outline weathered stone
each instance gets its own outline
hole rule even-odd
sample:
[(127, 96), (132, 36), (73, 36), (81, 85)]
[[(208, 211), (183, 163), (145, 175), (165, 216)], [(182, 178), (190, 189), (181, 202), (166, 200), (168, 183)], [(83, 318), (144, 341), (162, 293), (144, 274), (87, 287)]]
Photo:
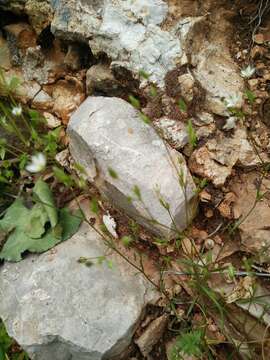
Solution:
[(23, 69), (24, 75), (27, 80), (36, 80), (40, 84), (49, 84), (53, 83), (58, 79), (62, 77), (66, 74), (66, 71), (64, 63), (65, 54), (61, 50), (59, 42), (55, 41), (52, 49), (45, 55), (42, 50), (40, 46), (33, 47), (29, 47), (26, 52), (23, 63)]
[(48, 110), (52, 109), (53, 105), (53, 98), (43, 90), (42, 90), (38, 92), (38, 93), (34, 98), (32, 102), (32, 106), (40, 110)]
[(2, 36), (0, 31), (0, 60), (1, 68), (5, 70), (9, 70), (11, 67), (11, 56), (7, 42)]
[(61, 125), (61, 121), (56, 117), (52, 114), (47, 112), (44, 112), (43, 115), (47, 123), (48, 128), (53, 129), (59, 127)]
[(65, 80), (59, 80), (52, 88), (52, 97), (54, 101), (53, 109), (52, 111), (60, 118), (61, 118), (64, 123), (67, 123), (73, 111), (82, 103), (85, 98), (85, 94), (83, 85), (80, 81), (75, 78), (70, 76), (66, 76)]
[(168, 70), (173, 69), (180, 60), (183, 54), (179, 38), (172, 33), (161, 29), (160, 24), (165, 20), (168, 10), (168, 6), (165, 1), (159, 0), (144, 1), (146, 0), (127, 1), (117, 0), (113, 2), (107, 0), (97, 3), (86, 3), (82, 1), (72, 0), (68, 2), (63, 0), (53, 2), (53, 6), (55, 10), (55, 15), (52, 24), (52, 29), (56, 35), (71, 39), (80, 39), (84, 41), (90, 39), (89, 44), (94, 54), (104, 52), (115, 62), (127, 68), (136, 74), (142, 69), (148, 73), (153, 81), (162, 84), (165, 75)]
[(33, 99), (40, 90), (41, 88), (39, 84), (35, 81), (25, 81), (24, 77), (21, 71), (19, 70), (10, 69), (10, 70), (4, 73), (5, 78), (8, 83), (15, 77), (19, 80), (19, 84), (17, 88), (14, 90), (15, 98), (25, 104), (33, 100)]
[(147, 327), (142, 334), (135, 342), (138, 346), (143, 356), (146, 357), (150, 353), (154, 346), (160, 339), (165, 329), (168, 322), (168, 316), (166, 315), (162, 315), (151, 322)]
[[(102, 192), (117, 206), (125, 210), (127, 214), (135, 218), (139, 222), (158, 234), (169, 236), (175, 235), (173, 220), (179, 229), (183, 229), (194, 214), (195, 204), (194, 184), (185, 164), (184, 158), (174, 150), (166, 146), (151, 126), (145, 124), (141, 119), (138, 112), (129, 104), (123, 100), (117, 98), (89, 97), (72, 116), (68, 128), (68, 133), (70, 137), (70, 149), (75, 161), (84, 166), (90, 179), (95, 182)], [(177, 172), (182, 173), (186, 187), (185, 192), (179, 184), (179, 176)], [(170, 205), (170, 215), (160, 202), (160, 198)], [(134, 192), (135, 185), (140, 191), (142, 202)], [(110, 168), (116, 172), (117, 178), (110, 176)], [(162, 225), (150, 221), (150, 216)], [(129, 199), (130, 195), (134, 198), (132, 204)], [(187, 214), (190, 219), (185, 219)]]
[(112, 261), (113, 269), (109, 268), (106, 263), (87, 266), (78, 262), (80, 257), (93, 258), (103, 256), (108, 250), (100, 236), (84, 222), (79, 231), (72, 238), (46, 253), (38, 256), (29, 256), (19, 263), (13, 264), (5, 264), (0, 270), (0, 316), (4, 322), (8, 332), (29, 354), (32, 360), (65, 360), (69, 359), (84, 360), (120, 359), (127, 348), (135, 331), (138, 321), (147, 302), (157, 299), (158, 294), (153, 291), (148, 282), (122, 258), (115, 254), (110, 255), (107, 259)]
[(86, 81), (87, 95), (91, 95), (96, 92), (111, 96), (118, 96), (125, 91), (119, 81), (117, 81), (112, 72), (109, 66), (104, 64), (98, 64), (92, 66), (87, 72), (86, 77)]
[(167, 117), (162, 117), (162, 118), (155, 120), (153, 124), (161, 134), (162, 137), (168, 141), (170, 145), (171, 145), (176, 149), (180, 149), (184, 147), (188, 142), (188, 135), (185, 124), (179, 121), (171, 119)]
[(24, 56), (28, 48), (36, 45), (36, 37), (35, 33), (29, 24), (21, 22), (14, 24), (10, 24), (4, 27), (4, 31), (6, 35), (8, 45), (10, 53), (10, 58), (13, 65), (17, 66), (22, 64)]
[(184, 74), (178, 77), (178, 81), (180, 86), (181, 91), (181, 95), (184, 99), (186, 102), (190, 102), (193, 100), (194, 94), (194, 89), (195, 81), (192, 75), (188, 73), (186, 74)]
[(194, 67), (193, 74), (195, 78), (206, 91), (206, 108), (220, 115), (227, 115), (226, 100), (232, 97), (239, 97), (236, 107), (241, 107), (244, 101), (242, 95), (244, 84), (236, 64), (233, 60), (230, 53), (230, 49), (228, 45), (229, 40), (232, 35), (232, 27), (223, 14), (222, 8), (218, 8), (218, 11), (214, 11), (212, 17), (211, 27), (210, 29), (208, 20), (204, 17), (201, 21), (197, 22), (195, 26), (191, 28), (187, 38), (187, 46), (186, 50), (189, 54), (191, 58), (191, 62)]
[[(270, 212), (270, 202), (267, 195), (263, 197), (263, 199), (257, 202), (256, 206), (252, 209), (256, 200), (257, 192), (257, 187), (261, 178), (255, 173), (250, 173), (248, 174), (243, 174), (238, 181), (235, 181), (231, 189), (236, 195), (236, 200), (233, 209), (234, 217), (239, 220), (239, 227), (241, 238), (241, 242), (243, 250), (253, 253), (262, 262), (269, 262), (270, 260)], [(260, 193), (264, 193), (268, 191), (270, 183), (268, 179), (264, 179), (260, 189)]]
[(49, 26), (53, 18), (53, 10), (50, 4), (50, 0), (27, 0), (25, 6), (25, 11), (29, 18), (29, 20), (32, 26), (35, 30), (37, 34), (40, 34), (42, 30)]
[[(219, 186), (223, 185), (227, 178), (231, 174), (233, 166), (237, 164), (238, 165), (246, 167), (257, 165), (261, 163), (261, 160), (248, 140), (246, 130), (242, 128), (238, 128), (232, 137), (228, 137), (221, 133), (217, 133), (217, 136), (213, 139), (209, 140), (204, 146), (194, 151), (190, 159), (189, 166), (193, 172), (212, 181), (214, 185)], [(267, 155), (263, 153), (259, 155), (264, 159), (267, 160)]]
[(21, 13), (24, 9), (25, 4), (26, 0), (11, 0), (13, 1), (7, 0), (1, 0), (0, 3), (0, 8), (6, 10), (12, 11), (15, 13)]

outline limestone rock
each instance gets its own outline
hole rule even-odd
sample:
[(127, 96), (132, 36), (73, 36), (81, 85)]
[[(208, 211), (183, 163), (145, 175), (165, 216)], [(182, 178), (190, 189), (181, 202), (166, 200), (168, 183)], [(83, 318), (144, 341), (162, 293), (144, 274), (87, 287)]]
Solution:
[(62, 77), (66, 74), (66, 70), (64, 65), (64, 61), (65, 55), (61, 50), (59, 42), (55, 41), (52, 49), (45, 55), (42, 50), (40, 46), (33, 47), (29, 47), (26, 52), (23, 63), (23, 67), (24, 76), (26, 80), (36, 80), (40, 85), (54, 83), (58, 79)]
[(201, 21), (197, 22), (195, 26), (191, 28), (187, 38), (187, 46), (186, 50), (191, 58), (191, 63), (194, 67), (193, 74), (195, 78), (206, 92), (206, 108), (219, 115), (224, 115), (228, 114), (225, 103), (230, 97), (239, 97), (236, 107), (241, 107), (244, 103), (242, 94), (244, 83), (236, 64), (233, 60), (230, 51), (229, 43), (233, 28), (226, 18), (222, 8), (218, 8), (218, 10), (214, 10), (211, 16), (211, 28), (209, 28), (209, 23), (208, 19), (204, 17)]
[(53, 10), (50, 4), (50, 0), (27, 0), (25, 6), (25, 11), (29, 18), (29, 20), (32, 26), (38, 35), (39, 34), (40, 34), (42, 30), (49, 26), (52, 20), (53, 16)]
[(33, 100), (33, 99), (41, 89), (40, 85), (35, 81), (26, 81), (21, 71), (17, 69), (16, 70), (12, 69), (9, 70), (4, 73), (5, 78), (8, 83), (10, 82), (12, 78), (16, 77), (19, 81), (20, 82), (18, 86), (15, 90), (15, 98), (25, 104)]
[(154, 121), (154, 125), (160, 132), (162, 137), (168, 141), (170, 145), (171, 145), (176, 149), (178, 150), (184, 147), (188, 142), (188, 135), (185, 124), (179, 121), (165, 117), (160, 118)]
[(36, 37), (35, 33), (29, 24), (22, 22), (19, 23), (11, 24), (5, 26), (4, 29), (10, 53), (10, 58), (13, 65), (17, 66), (22, 65), (23, 58), (28, 48), (36, 45)]
[(11, 0), (13, 1), (7, 0), (1, 0), (0, 3), (0, 8), (6, 10), (12, 11), (20, 14), (24, 9), (25, 4), (26, 0)]
[(52, 97), (43, 90), (41, 90), (34, 98), (32, 102), (32, 106), (40, 110), (50, 110), (53, 106), (53, 101)]
[(192, 102), (194, 96), (194, 92), (193, 90), (195, 83), (195, 81), (192, 75), (188, 73), (186, 74), (184, 74), (178, 77), (178, 82), (180, 86), (182, 96), (186, 102)]
[(78, 262), (79, 257), (94, 257), (103, 256), (107, 249), (101, 237), (84, 222), (77, 234), (70, 239), (48, 252), (38, 256), (29, 256), (19, 263), (6, 263), (0, 270), (0, 316), (3, 320), (8, 332), (29, 354), (32, 360), (65, 360), (69, 359), (84, 360), (120, 359), (122, 354), (126, 351), (136, 328), (137, 323), (147, 302), (157, 299), (157, 295), (142, 276), (137, 273), (127, 262), (117, 255), (110, 255), (109, 259), (113, 264), (113, 270), (105, 264), (94, 264), (89, 267)]
[(165, 329), (168, 322), (168, 316), (166, 315), (162, 315), (151, 322), (147, 327), (142, 334), (135, 342), (138, 346), (139, 347), (141, 352), (144, 357), (147, 357), (149, 353), (150, 353), (154, 346), (160, 339)]
[(100, 2), (89, 2), (73, 0), (68, 1), (64, 0), (53, 1), (55, 15), (52, 24), (52, 29), (55, 34), (68, 39), (79, 39), (84, 41), (90, 39), (89, 44), (94, 54), (105, 53), (115, 62), (122, 65), (136, 74), (142, 69), (150, 75), (150, 79), (158, 83), (162, 84), (167, 71), (174, 68), (179, 61), (183, 54), (179, 38), (171, 32), (163, 30), (159, 25), (165, 20), (168, 10), (168, 6), (166, 2), (162, 0), (124, 0), (117, 0), (113, 2), (107, 0)]
[(48, 128), (53, 129), (57, 128), (57, 127), (61, 126), (61, 121), (56, 117), (52, 114), (47, 112), (44, 112), (43, 115), (46, 121)]
[(93, 65), (87, 72), (86, 77), (86, 86), (88, 95), (92, 95), (93, 93), (97, 92), (111, 96), (119, 96), (126, 91), (125, 90), (120, 83), (116, 79), (113, 74), (111, 70), (108, 65), (102, 64)]
[[(122, 208), (129, 215), (135, 218), (140, 223), (159, 235), (171, 236), (175, 234), (171, 218), (173, 218), (179, 229), (184, 229), (188, 221), (192, 219), (196, 205), (193, 181), (185, 164), (184, 158), (174, 150), (166, 146), (151, 126), (145, 124), (141, 119), (138, 112), (129, 104), (123, 100), (117, 98), (89, 97), (72, 116), (68, 126), (68, 132), (70, 139), (70, 149), (75, 161), (81, 164), (86, 170), (90, 179), (95, 182), (102, 192), (118, 207)], [(186, 187), (186, 192), (180, 187), (178, 174), (179, 170), (182, 173)], [(170, 205), (171, 217), (168, 212), (160, 202), (160, 198)], [(140, 191), (142, 202), (134, 192), (135, 185)], [(110, 168), (116, 172), (118, 178), (110, 176)], [(163, 227), (151, 221), (151, 217), (163, 225)], [(131, 195), (133, 199), (132, 204), (129, 199)], [(188, 219), (185, 218), (188, 212)]]
[[(232, 169), (236, 164), (244, 167), (248, 167), (260, 164), (261, 161), (259, 157), (255, 152), (252, 146), (248, 141), (246, 131), (242, 128), (237, 128), (232, 138), (221, 133), (217, 134), (216, 138), (210, 140), (202, 147), (194, 151), (190, 159), (189, 166), (193, 172), (212, 181), (215, 186), (219, 186), (223, 185), (232, 172)], [(266, 154), (260, 154), (265, 160)]]
[[(252, 208), (256, 199), (256, 195), (257, 191), (256, 186), (256, 180), (259, 176), (254, 173), (250, 173), (248, 174), (243, 174), (233, 186), (232, 189), (236, 195), (236, 199), (233, 210), (234, 216), (240, 223), (239, 227), (241, 239), (242, 249), (256, 255), (259, 261), (264, 262), (270, 262), (270, 230), (269, 232), (270, 224), (270, 203), (267, 195), (263, 199), (256, 204), (255, 208), (251, 211)], [(264, 179), (261, 186), (260, 192), (263, 193), (267, 192), (270, 184), (269, 180)], [(243, 222), (240, 218), (246, 218)], [(250, 215), (246, 216), (250, 211)]]
[(0, 58), (1, 68), (5, 70), (9, 70), (11, 67), (11, 56), (7, 41), (4, 39), (0, 31), (0, 50), (1, 48), (0, 54)]
[(67, 123), (73, 111), (75, 111), (80, 104), (82, 103), (85, 98), (85, 94), (84, 89), (82, 82), (75, 78), (76, 77), (66, 76), (65, 80), (59, 80), (56, 84), (52, 86), (52, 96), (54, 103), (52, 111), (60, 118), (61, 118), (64, 123)]

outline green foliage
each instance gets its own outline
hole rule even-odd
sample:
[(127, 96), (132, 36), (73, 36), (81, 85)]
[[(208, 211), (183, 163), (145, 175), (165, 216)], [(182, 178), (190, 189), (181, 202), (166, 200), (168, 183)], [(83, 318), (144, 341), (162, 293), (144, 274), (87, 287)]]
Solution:
[(121, 240), (125, 247), (126, 245), (126, 247), (131, 246), (129, 245), (133, 242), (133, 238), (130, 236), (123, 236), (121, 239)]
[(132, 190), (136, 197), (139, 201), (142, 201), (142, 198), (140, 189), (136, 184), (133, 188), (133, 190)]
[(255, 95), (251, 90), (247, 89), (244, 93), (250, 104), (251, 105), (253, 105), (256, 99), (256, 96)]
[(51, 192), (47, 184), (40, 179), (36, 184), (33, 192), (38, 202), (30, 209), (26, 207), (21, 199), (17, 199), (7, 210), (4, 217), (0, 221), (0, 231), (6, 235), (7, 239), (0, 254), (0, 258), (10, 261), (21, 261), (23, 253), (27, 250), (31, 252), (43, 252), (51, 248), (62, 241), (66, 240), (76, 232), (83, 218), (78, 210), (76, 214), (72, 215), (69, 210), (64, 208), (58, 211), (55, 207)]
[(90, 202), (90, 207), (91, 211), (95, 214), (99, 214), (99, 207), (98, 200), (96, 198), (92, 198)]
[(181, 97), (178, 102), (178, 105), (181, 112), (187, 112), (187, 106), (185, 102)]
[(62, 169), (56, 166), (53, 166), (53, 171), (54, 175), (59, 182), (64, 184), (68, 188), (73, 186), (74, 184), (74, 182), (70, 175), (66, 174), (66, 172)]
[(144, 113), (140, 112), (140, 116), (143, 122), (149, 125), (150, 123), (151, 125), (151, 121), (150, 118), (146, 115)]
[(192, 122), (189, 118), (187, 126), (187, 131), (188, 135), (189, 143), (192, 149), (194, 149), (197, 145), (197, 140), (198, 142), (197, 136), (192, 124)]
[(55, 227), (58, 221), (58, 215), (54, 200), (53, 195), (47, 183), (40, 179), (36, 182), (33, 192), (34, 194), (37, 198), (40, 203), (40, 204), (37, 205), (43, 206), (50, 221), (51, 227)]
[(137, 109), (140, 109), (141, 105), (140, 106), (140, 101), (135, 97), (132, 95), (129, 96), (129, 100), (131, 104), (131, 105)]
[(144, 71), (145, 70), (140, 70), (139, 73), (139, 75), (143, 78), (147, 80), (149, 79), (149, 74)]
[(173, 347), (171, 351), (169, 356), (169, 360), (182, 360), (184, 355), (193, 356), (198, 356), (198, 357), (202, 355), (203, 343), (203, 332), (200, 330), (192, 330), (192, 331), (184, 333), (177, 337), (176, 342)]
[(114, 179), (118, 179), (118, 176), (117, 172), (113, 169), (109, 167), (108, 170), (110, 176)]

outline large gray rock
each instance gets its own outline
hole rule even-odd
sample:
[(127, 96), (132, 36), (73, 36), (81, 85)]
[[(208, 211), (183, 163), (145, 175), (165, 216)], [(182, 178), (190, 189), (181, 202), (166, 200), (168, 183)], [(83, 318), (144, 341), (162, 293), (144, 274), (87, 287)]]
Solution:
[[(88, 97), (72, 116), (68, 126), (68, 133), (70, 137), (70, 149), (75, 161), (84, 166), (90, 179), (95, 182), (102, 192), (117, 206), (125, 210), (127, 214), (133, 217), (139, 222), (158, 234), (168, 236), (175, 235), (174, 222), (180, 230), (184, 229), (195, 213), (196, 202), (194, 190), (195, 186), (181, 154), (165, 145), (153, 128), (142, 121), (138, 111), (125, 101), (118, 98)], [(136, 185), (140, 189), (142, 201), (135, 197), (133, 189)], [(178, 173), (182, 173), (185, 184), (185, 190), (180, 186)], [(160, 198), (170, 205), (170, 214), (160, 203)], [(113, 169), (117, 175), (117, 179), (110, 176), (109, 169)], [(128, 198), (133, 197), (132, 204)], [(159, 223), (149, 221), (154, 219)]]
[(151, 80), (156, 82), (162, 84), (167, 71), (173, 69), (180, 61), (183, 54), (180, 38), (172, 32), (163, 30), (160, 25), (166, 18), (168, 11), (168, 6), (166, 2), (162, 0), (113, 0), (94, 1), (72, 0), (53, 0), (52, 5), (55, 10), (55, 15), (52, 24), (52, 29), (56, 35), (66, 38), (73, 39), (88, 40), (93, 53), (97, 54), (101, 52), (105, 53), (116, 63), (127, 68), (137, 75), (140, 70), (146, 71), (150, 76)]
[(6, 263), (0, 270), (0, 316), (3, 320), (8, 332), (29, 354), (32, 360), (89, 360), (120, 359), (120, 355), (127, 349), (143, 310), (148, 301), (157, 299), (158, 294), (152, 290), (148, 282), (140, 275), (124, 260), (116, 255), (110, 255), (109, 259), (113, 261), (113, 269), (109, 268), (105, 263), (88, 267), (77, 262), (81, 256), (93, 258), (103, 256), (107, 249), (101, 237), (85, 223), (78, 232), (69, 240), (61, 244), (52, 250), (39, 256), (29, 256), (24, 260), (16, 264)]

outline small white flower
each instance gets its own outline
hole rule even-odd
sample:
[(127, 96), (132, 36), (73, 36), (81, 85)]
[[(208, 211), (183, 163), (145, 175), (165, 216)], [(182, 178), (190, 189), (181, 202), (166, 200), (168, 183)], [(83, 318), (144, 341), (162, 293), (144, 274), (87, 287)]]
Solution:
[(104, 224), (106, 228), (109, 232), (114, 238), (118, 238), (118, 235), (116, 231), (116, 223), (114, 218), (108, 213), (106, 214), (108, 215), (103, 215), (102, 221), (103, 219), (103, 224)]
[(242, 95), (240, 94), (232, 94), (234, 95), (230, 95), (226, 100), (225, 98), (225, 103), (227, 108), (240, 108), (242, 104)]
[(229, 117), (228, 119), (227, 117), (226, 123), (223, 127), (224, 130), (230, 130), (235, 128), (237, 120), (238, 120), (237, 117)]
[(44, 154), (42, 153), (38, 153), (35, 155), (31, 156), (31, 162), (26, 166), (26, 170), (29, 172), (33, 173), (37, 173), (43, 170), (45, 170), (44, 169), (46, 165), (46, 158)]
[(16, 106), (12, 108), (12, 114), (15, 116), (20, 116), (22, 113), (22, 107), (20, 106)]
[(250, 65), (247, 66), (247, 67), (241, 70), (241, 76), (244, 78), (249, 78), (254, 74), (256, 69)]

